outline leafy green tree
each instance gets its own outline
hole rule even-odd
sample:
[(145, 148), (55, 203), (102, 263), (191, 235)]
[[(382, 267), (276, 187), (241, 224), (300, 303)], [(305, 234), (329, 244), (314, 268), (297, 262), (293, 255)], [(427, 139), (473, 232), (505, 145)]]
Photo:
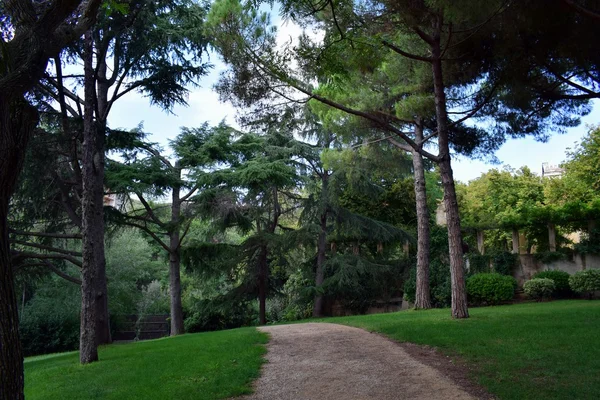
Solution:
[(0, 393), (2, 397), (17, 399), (23, 398), (23, 371), (21, 349), (18, 333), (18, 318), (8, 240), (8, 228), (7, 224), (9, 201), (15, 189), (18, 174), (21, 169), (28, 142), (38, 121), (38, 112), (26, 101), (26, 96), (42, 77), (49, 58), (78, 37), (93, 24), (100, 4), (101, 0), (52, 2), (45, 4), (23, 0), (15, 0), (0, 3), (0, 46), (2, 50), (0, 54), (0, 91), (2, 95), (0, 103), (0, 235), (0, 318), (2, 329), (0, 333), (0, 363), (2, 370), (0, 377)]
[[(206, 125), (192, 129), (184, 128), (179, 136), (171, 142), (172, 154), (168, 156), (156, 146), (139, 139), (140, 131), (131, 132), (134, 139), (130, 149), (122, 150), (121, 155), (123, 161), (111, 160), (108, 165), (106, 182), (111, 190), (124, 196), (134, 194), (137, 198), (130, 209), (120, 212), (113, 210), (113, 217), (117, 223), (137, 228), (149, 235), (158, 246), (168, 253), (169, 261), (169, 282), (171, 309), (171, 336), (184, 333), (180, 270), (181, 258), (180, 252), (185, 238), (197, 213), (194, 195), (201, 186), (201, 182), (196, 182), (196, 177), (227, 163), (237, 155), (231, 150), (230, 144), (235, 131), (222, 124), (212, 129)], [(159, 197), (170, 195), (171, 199), (170, 204), (151, 204), (150, 197)]]
[[(449, 202), (446, 208), (450, 214), (449, 232), (451, 237), (450, 246), (453, 250), (452, 261), (457, 303), (453, 307), (453, 316), (460, 317), (467, 317), (461, 254), (460, 231), (457, 215), (451, 214), (455, 211), (454, 190), (449, 163), (448, 134), (446, 106), (441, 68), (441, 44), (439, 34), (442, 28), (442, 15), (437, 13), (438, 25), (433, 24), (437, 33), (432, 36), (425, 35), (420, 28), (414, 32), (415, 37), (427, 38), (424, 46), (434, 48), (434, 57), (415, 56), (414, 59), (431, 63), (438, 71), (433, 77), (433, 88), (435, 88), (437, 123), (437, 137), (441, 155), (435, 156), (423, 149), (423, 143), (418, 143), (403, 131), (402, 127), (412, 121), (388, 113), (388, 107), (372, 112), (359, 110), (358, 107), (350, 107), (336, 101), (319, 91), (315, 91), (295, 77), (294, 72), (281, 67), (291, 55), (273, 53), (272, 40), (257, 39), (256, 37), (267, 31), (268, 20), (253, 13), (242, 15), (243, 10), (239, 3), (225, 1), (215, 4), (212, 13), (214, 30), (218, 45), (226, 60), (235, 64), (231, 79), (225, 81), (222, 86), (237, 94), (235, 87), (240, 84), (249, 85), (246, 81), (236, 81), (245, 67), (245, 77), (255, 72), (262, 76), (265, 69), (272, 79), (284, 81), (288, 85), (318, 101), (346, 112), (366, 119), (375, 125), (384, 128), (397, 135), (413, 149), (422, 154), (435, 160), (440, 163), (444, 185), (448, 192), (445, 198)], [(388, 40), (382, 40), (383, 46), (395, 52), (399, 49)], [(313, 16), (315, 10), (320, 11), (325, 9), (311, 3), (307, 14)], [(374, 10), (366, 7), (362, 16), (364, 20), (374, 17), (368, 13)], [(305, 15), (305, 10), (296, 10), (293, 3), (286, 3), (287, 8)], [(342, 11), (346, 11), (350, 15), (357, 10), (342, 5)], [(245, 66), (250, 63), (260, 65), (254, 71)], [(336, 10), (332, 9), (333, 14), (331, 20), (339, 28), (335, 15)], [(340, 56), (339, 45), (334, 51), (336, 56)], [(244, 101), (251, 101), (251, 97), (242, 95)], [(321, 55), (321, 50), (311, 52)], [(334, 60), (333, 65), (334, 71), (337, 66)], [(371, 56), (378, 53), (368, 52)], [(400, 54), (409, 54), (401, 50)], [(373, 57), (379, 61), (382, 57)], [(237, 63), (242, 60), (243, 66)], [(340, 30), (343, 40), (344, 33)], [(361, 46), (361, 52), (366, 47)], [(327, 62), (319, 65), (329, 65)], [(432, 12), (430, 17), (436, 13)]]
[[(506, 78), (503, 69), (494, 69), (492, 59), (495, 46), (479, 46), (481, 42), (495, 43), (497, 25), (490, 22), (508, 6), (502, 2), (461, 2), (450, 5), (444, 2), (372, 2), (358, 5), (352, 2), (283, 2), (283, 12), (304, 25), (314, 25), (326, 32), (324, 40), (311, 40), (309, 35), (303, 35), (299, 46), (276, 51), (267, 18), (235, 1), (215, 2), (211, 16), (215, 43), (232, 67), (230, 75), (226, 75), (221, 88), (240, 97), (243, 104), (248, 104), (276, 83), (265, 84), (269, 79), (283, 83), (315, 100), (361, 118), (401, 139), (414, 150), (438, 164), (445, 193), (446, 211), (448, 215), (453, 289), (453, 317), (467, 317), (459, 218), (450, 162), (450, 146), (478, 141), (493, 150), (508, 136), (528, 134), (543, 135), (549, 126), (559, 125), (568, 126), (578, 122), (578, 116), (589, 110), (573, 102), (549, 101), (539, 108), (538, 97), (516, 95), (521, 86)], [(389, 104), (374, 103), (367, 86), (362, 92), (367, 100), (348, 103), (331, 98), (328, 94), (312, 87), (305, 78), (317, 70), (317, 76), (334, 85), (345, 78), (343, 64), (347, 54), (361, 54), (364, 61), (362, 68), (365, 75), (388, 68), (387, 54), (420, 65), (419, 71), (426, 72), (413, 83), (426, 88), (423, 100), (431, 105), (432, 114), (405, 115), (401, 109), (391, 113)], [(427, 118), (431, 129), (437, 140), (438, 154), (432, 154), (424, 148), (423, 144), (403, 129), (418, 117)], [(492, 119), (493, 127), (483, 137), (462, 123), (474, 117)], [(288, 67), (291, 59), (295, 59), (301, 70)], [(285, 94), (280, 85), (274, 93)], [(387, 84), (384, 91), (396, 86)], [(509, 58), (506, 51), (504, 61)]]
[[(344, 268), (353, 269), (341, 258), (342, 246), (352, 247), (355, 255), (361, 255), (359, 248), (375, 244), (378, 253), (383, 251), (383, 246), (393, 246), (406, 237), (405, 232), (408, 220), (415, 220), (410, 210), (414, 205), (413, 199), (403, 191), (403, 179), (399, 177), (408, 171), (407, 162), (399, 162), (398, 151), (392, 147), (359, 146), (353, 149), (341, 144), (335, 135), (317, 123), (315, 131), (321, 133), (320, 139), (312, 154), (312, 160), (306, 156), (307, 166), (311, 168), (315, 181), (308, 183), (306, 189), (309, 194), (300, 220), (303, 229), (310, 229), (311, 224), (318, 225), (319, 231), (317, 246), (316, 273), (315, 282), (317, 293), (314, 300), (313, 316), (321, 316), (323, 312), (322, 306), (324, 289), (323, 284), (337, 278)], [(327, 242), (335, 249), (327, 254)], [(329, 276), (324, 272), (328, 264)], [(371, 300), (373, 296), (367, 296), (364, 300)]]
[(259, 302), (259, 324), (266, 324), (266, 301), (269, 289), (269, 268), (272, 258), (276, 257), (275, 248), (286, 242), (284, 237), (293, 229), (284, 224), (284, 217), (298, 208), (298, 194), (294, 192), (301, 179), (299, 167), (295, 159), (296, 142), (291, 133), (279, 130), (277, 126), (268, 126), (264, 136), (247, 136), (237, 141), (236, 146), (252, 146), (252, 157), (231, 165), (230, 168), (212, 172), (204, 177), (204, 184), (208, 189), (199, 197), (207, 199), (214, 199), (210, 208), (211, 213), (222, 219), (229, 211), (222, 209), (229, 201), (241, 211), (240, 219), (241, 225), (251, 229), (251, 235), (243, 242), (239, 251), (248, 269), (246, 291), (257, 293)]
[[(80, 154), (71, 156), (74, 179), (81, 182), (81, 225), (83, 240), (83, 284), (82, 323), (81, 362), (89, 362), (97, 359), (96, 344), (110, 341), (104, 250), (103, 206), (104, 158), (108, 129), (107, 120), (111, 109), (120, 98), (134, 90), (145, 94), (156, 104), (168, 110), (175, 104), (186, 104), (187, 84), (194, 84), (198, 78), (206, 73), (209, 65), (200, 60), (207, 44), (197, 27), (202, 23), (205, 11), (204, 6), (185, 0), (151, 2), (140, 0), (121, 5), (113, 4), (100, 10), (97, 24), (87, 32), (82, 42), (68, 49), (61, 58), (56, 56), (57, 76), (48, 74), (40, 91), (58, 103), (62, 117), (62, 127), (67, 136), (83, 138)], [(75, 74), (75, 78), (83, 77), (84, 99), (76, 94), (77, 80), (70, 83), (62, 73), (62, 62), (77, 64), (80, 57), (84, 68), (82, 74)], [(72, 123), (69, 116), (84, 122), (79, 126)], [(91, 297), (92, 292), (104, 295)], [(81, 157), (81, 164), (75, 161)]]
[(592, 195), (596, 193), (600, 190), (600, 127), (594, 127), (589, 130), (588, 134), (574, 149), (567, 153), (568, 159), (563, 165), (565, 169), (567, 179), (573, 179), (589, 189), (586, 194), (581, 189), (577, 190), (587, 200), (591, 200)]
[(501, 246), (499, 250), (505, 250), (508, 237), (501, 229), (521, 229), (528, 239), (529, 243), (529, 250), (535, 244), (546, 243), (548, 236), (545, 225), (530, 225), (528, 219), (530, 211), (544, 206), (545, 202), (544, 189), (544, 184), (541, 177), (535, 175), (526, 166), (516, 171), (506, 168), (502, 170), (493, 169), (483, 174), (477, 179), (470, 181), (468, 185), (461, 185), (459, 189), (461, 217), (465, 227), (478, 230), (493, 229), (488, 232), (487, 242), (493, 247)]

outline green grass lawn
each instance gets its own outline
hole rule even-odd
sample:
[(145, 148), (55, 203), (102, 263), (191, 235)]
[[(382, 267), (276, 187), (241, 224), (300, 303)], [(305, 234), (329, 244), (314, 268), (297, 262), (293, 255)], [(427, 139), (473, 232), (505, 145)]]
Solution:
[(341, 323), (379, 332), (398, 341), (429, 345), (438, 348), (447, 355), (458, 356), (473, 366), (474, 379), (495, 395), (502, 399), (600, 399), (600, 301), (573, 301), (535, 303), (470, 309), (471, 318), (464, 320), (451, 320), (449, 310), (410, 311), (398, 313), (328, 319), (324, 322)]
[[(451, 320), (449, 310), (411, 311), (397, 313), (326, 319), (325, 322), (347, 324), (382, 333), (398, 341), (430, 345), (449, 355), (459, 357), (473, 367), (473, 378), (501, 399), (600, 399), (600, 301), (556, 301), (547, 303), (530, 303), (517, 305), (470, 309), (471, 318), (464, 320)], [(252, 380), (258, 376), (267, 337), (252, 328), (187, 335), (137, 343), (106, 346), (100, 350), (101, 362), (83, 366), (78, 365), (78, 352), (28, 358), (25, 362), (26, 398), (32, 399), (218, 399), (249, 393)]]
[(268, 337), (254, 328), (245, 328), (226, 331), (193, 334), (136, 343), (105, 346), (100, 349), (100, 362), (82, 366), (78, 362), (78, 352), (32, 357), (25, 360), (25, 393), (27, 399), (61, 400), (80, 399), (219, 399), (251, 392), (251, 382), (258, 377)]

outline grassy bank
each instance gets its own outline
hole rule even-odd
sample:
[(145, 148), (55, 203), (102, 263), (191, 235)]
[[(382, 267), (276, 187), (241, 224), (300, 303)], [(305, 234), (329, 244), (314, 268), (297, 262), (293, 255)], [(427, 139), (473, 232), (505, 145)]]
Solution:
[(545, 303), (529, 303), (517, 305), (470, 309), (471, 318), (464, 320), (451, 320), (449, 310), (410, 311), (398, 313), (328, 319), (327, 322), (342, 323), (382, 333), (398, 341), (434, 346), (449, 355), (457, 355), (473, 367), (474, 379), (502, 399), (598, 399), (600, 395), (600, 301), (557, 301)]
[(226, 331), (185, 335), (177, 337), (127, 344), (119, 344), (102, 347), (100, 351), (100, 362), (84, 366), (79, 365), (77, 352), (29, 358), (25, 360), (26, 398), (48, 400), (93, 399), (219, 399), (249, 393), (252, 381), (258, 377), (267, 337), (252, 327)]

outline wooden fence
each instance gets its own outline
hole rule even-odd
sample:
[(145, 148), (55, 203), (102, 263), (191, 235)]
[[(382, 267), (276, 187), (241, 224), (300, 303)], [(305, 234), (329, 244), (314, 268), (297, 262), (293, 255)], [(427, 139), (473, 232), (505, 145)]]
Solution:
[(138, 315), (121, 315), (116, 318), (118, 327), (113, 336), (113, 341), (126, 341), (139, 340), (154, 339), (167, 336), (170, 334), (169, 314), (165, 314), (163, 315), (148, 315), (144, 316), (140, 319)]

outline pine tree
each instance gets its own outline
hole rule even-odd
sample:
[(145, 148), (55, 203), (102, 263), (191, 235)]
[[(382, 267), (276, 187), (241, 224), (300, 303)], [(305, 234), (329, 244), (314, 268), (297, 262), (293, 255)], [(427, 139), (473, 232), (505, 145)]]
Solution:
[[(206, 124), (198, 128), (183, 128), (181, 134), (170, 143), (172, 153), (168, 156), (157, 146), (144, 140), (144, 134), (138, 129), (123, 135), (123, 141), (129, 141), (128, 149), (122, 149), (120, 155), (124, 161), (109, 160), (106, 183), (113, 191), (127, 197), (136, 196), (130, 202), (130, 208), (122, 211), (112, 210), (111, 217), (116, 223), (137, 228), (149, 235), (155, 243), (167, 252), (169, 260), (171, 336), (184, 333), (180, 272), (181, 267), (181, 250), (192, 223), (197, 216), (200, 205), (196, 204), (195, 195), (202, 186), (201, 181), (196, 182), (196, 177), (225, 164), (237, 156), (229, 146), (235, 131), (222, 124), (212, 129)], [(150, 198), (159, 199), (168, 195), (172, 198), (170, 204), (153, 203)]]

